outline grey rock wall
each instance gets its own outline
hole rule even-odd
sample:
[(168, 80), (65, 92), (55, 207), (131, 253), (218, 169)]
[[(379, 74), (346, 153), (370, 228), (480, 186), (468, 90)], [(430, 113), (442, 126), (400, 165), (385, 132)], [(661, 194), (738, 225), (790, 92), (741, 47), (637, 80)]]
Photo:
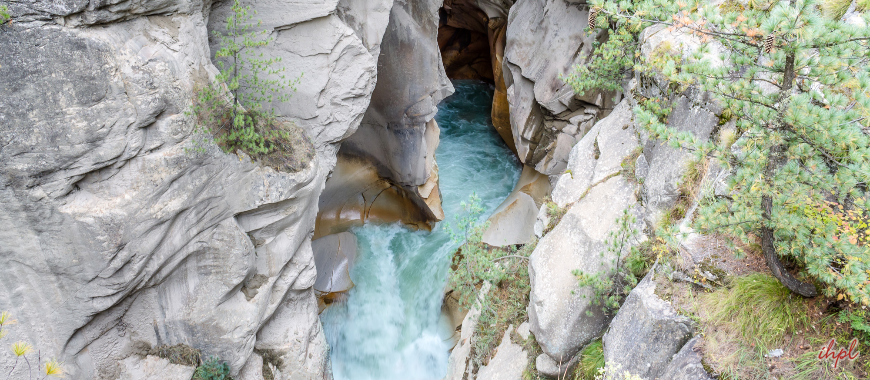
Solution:
[(503, 65), (504, 76), (510, 112), (510, 121), (515, 144), (520, 160), (546, 175), (557, 175), (565, 171), (571, 147), (585, 135), (597, 119), (605, 117), (614, 106), (614, 94), (597, 91), (579, 96), (559, 77), (570, 73), (574, 65), (587, 63), (595, 40), (605, 38), (600, 32), (590, 35), (585, 34), (588, 17), (588, 5), (583, 1), (561, 0), (519, 0), (512, 7), (509, 14)]
[[(226, 3), (211, 5), (209, 1), (128, 1), (104, 2), (70, 1), (12, 1), (13, 22), (0, 27), (0, 88), (5, 88), (0, 103), (0, 258), (0, 280), (6, 290), (0, 296), (0, 310), (9, 310), (18, 321), (4, 340), (26, 340), (46, 356), (64, 360), (69, 379), (114, 379), (140, 371), (148, 347), (183, 343), (228, 361), (237, 379), (256, 379), (264, 362), (253, 350), (272, 350), (280, 355), (283, 365), (274, 371), (282, 379), (322, 378), (327, 365), (327, 349), (312, 288), (317, 274), (310, 241), (319, 197), (341, 141), (351, 134), (361, 121), (375, 85), (377, 47), (386, 24), (375, 16), (370, 23), (344, 23), (337, 0), (308, 3), (251, 2), (269, 35), (275, 39), (266, 54), (282, 57), (290, 75), (305, 72), (289, 103), (275, 104), (281, 118), (303, 127), (318, 154), (294, 174), (262, 167), (244, 155), (225, 154), (209, 142), (202, 153), (193, 152), (192, 119), (187, 115), (193, 91), (215, 77), (208, 37), (226, 13)], [(381, 13), (387, 2), (355, 3), (343, 13), (345, 19), (358, 8)], [(9, 357), (3, 355), (0, 365), (9, 365)]]
[(437, 42), (439, 0), (416, 1), (408, 0), (396, 0), (389, 15), (389, 27), (380, 46), (380, 55), (377, 63), (379, 79), (371, 98), (371, 105), (366, 112), (358, 131), (342, 145), (341, 154), (367, 161), (376, 169), (379, 176), (402, 188), (421, 210), (425, 211), (429, 220), (439, 220), (443, 218), (437, 184), (437, 165), (435, 159), (439, 129), (434, 119), (438, 103), (453, 92), (452, 86), (444, 71)]

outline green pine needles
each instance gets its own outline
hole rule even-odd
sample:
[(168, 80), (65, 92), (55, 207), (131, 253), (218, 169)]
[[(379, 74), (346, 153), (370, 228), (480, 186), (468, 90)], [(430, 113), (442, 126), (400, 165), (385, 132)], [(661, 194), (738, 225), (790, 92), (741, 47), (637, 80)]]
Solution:
[[(671, 145), (693, 151), (699, 159), (706, 156), (731, 171), (729, 196), (709, 195), (702, 200), (695, 223), (697, 230), (727, 232), (749, 244), (759, 240), (769, 268), (777, 279), (794, 292), (809, 297), (817, 295), (817, 284), (828, 295), (870, 305), (870, 249), (867, 238), (870, 172), (870, 28), (823, 17), (823, 7), (814, 0), (727, 2), (719, 5), (693, 0), (668, 1), (660, 0), (611, 1), (593, 0), (590, 6), (599, 10), (597, 26), (608, 28), (613, 38), (597, 48), (592, 64), (565, 79), (579, 92), (600, 87), (594, 78), (597, 72), (616, 80), (623, 71), (633, 68), (642, 86), (658, 87), (658, 95), (648, 98), (636, 92), (635, 121), (652, 136), (669, 141)], [(688, 90), (710, 94), (723, 109), (722, 117), (736, 120), (738, 140), (732, 145), (700, 140), (690, 133), (677, 131), (666, 124), (671, 105), (678, 96), (689, 94)], [(699, 49), (643, 56), (637, 52), (639, 30), (655, 25), (684, 33), (699, 42)], [(779, 259), (785, 258), (799, 269), (795, 277)], [(619, 54), (620, 59), (606, 59), (608, 54)], [(870, 17), (863, 15), (864, 25), (870, 25)]]
[[(257, 32), (252, 29), (262, 24), (252, 22), (252, 14), (257, 14), (248, 7), (244, 7), (236, 0), (227, 19), (224, 33), (214, 31), (214, 36), (220, 40), (220, 47), (215, 56), (220, 73), (216, 76), (217, 85), (211, 85), (199, 91), (193, 111), (198, 121), (198, 131), (210, 137), (227, 152), (233, 152), (239, 149), (253, 155), (269, 154), (278, 147), (287, 147), (281, 142), (292, 139), (276, 120), (274, 111), (269, 105), (278, 102), (286, 102), (289, 98), (289, 91), (295, 91), (295, 86), (301, 78), (287, 79), (284, 73), (285, 67), (279, 66), (281, 57), (266, 58), (258, 49), (272, 43), (272, 38), (262, 38), (266, 31)], [(197, 140), (195, 150), (204, 150), (202, 143)]]
[[(593, 273), (588, 273), (578, 270), (571, 272), (578, 278), (578, 287), (589, 287), (593, 292), (592, 303), (597, 306), (601, 306), (602, 311), (609, 314), (618, 310), (624, 299), (638, 283), (638, 278), (646, 269), (646, 264), (638, 249), (633, 244), (637, 243), (639, 231), (634, 227), (637, 219), (626, 208), (616, 222), (617, 228), (609, 233), (605, 243), (606, 251), (611, 253), (614, 257), (612, 263), (614, 268), (612, 272), (606, 271), (600, 271)], [(591, 311), (586, 312), (591, 315)]]
[(7, 6), (5, 5), (0, 5), (0, 25), (4, 24), (5, 23), (9, 20), (11, 19), (11, 14), (10, 14)]

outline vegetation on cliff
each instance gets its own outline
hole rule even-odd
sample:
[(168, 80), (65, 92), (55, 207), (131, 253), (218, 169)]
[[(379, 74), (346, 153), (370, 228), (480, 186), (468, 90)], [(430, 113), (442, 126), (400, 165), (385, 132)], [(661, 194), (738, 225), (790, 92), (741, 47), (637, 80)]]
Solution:
[[(815, 280), (826, 294), (870, 305), (870, 248), (867, 244), (868, 190), (870, 179), (870, 140), (863, 129), (870, 127), (870, 48), (870, 29), (823, 17), (821, 5), (812, 0), (764, 3), (709, 5), (694, 1), (672, 2), (653, 0), (626, 2), (592, 2), (592, 24), (607, 29), (612, 38), (597, 48), (593, 64), (566, 78), (579, 93), (599, 85), (593, 78), (596, 70), (614, 80), (631, 68), (640, 75), (640, 83), (654, 87), (661, 95), (648, 98), (636, 92), (635, 119), (653, 136), (694, 152), (699, 159), (706, 156), (732, 171), (729, 196), (702, 199), (695, 225), (701, 231), (725, 231), (749, 243), (760, 237), (762, 250), (773, 274), (791, 290), (805, 296), (816, 296)], [(690, 134), (668, 127), (669, 101), (691, 89), (712, 95), (724, 116), (736, 120), (739, 138), (733, 146), (700, 140)], [(696, 51), (668, 52), (643, 56), (638, 49), (640, 31), (651, 25), (659, 25), (688, 34), (700, 42)], [(802, 270), (803, 282), (786, 270), (780, 258), (795, 262)]]
[[(219, 70), (215, 83), (198, 90), (192, 112), (197, 118), (198, 132), (211, 138), (227, 152), (243, 151), (250, 155), (279, 170), (297, 171), (302, 169), (313, 156), (313, 149), (301, 129), (291, 123), (278, 120), (271, 105), (277, 102), (287, 102), (301, 77), (293, 79), (286, 78), (280, 57), (265, 57), (258, 49), (267, 46), (273, 39), (263, 37), (267, 31), (253, 31), (262, 23), (254, 22), (250, 6), (244, 7), (236, 0), (232, 7), (232, 12), (227, 18), (224, 32), (214, 31), (214, 35), (220, 42), (220, 48), (215, 53), (216, 64)], [(204, 149), (200, 140), (194, 150)]]

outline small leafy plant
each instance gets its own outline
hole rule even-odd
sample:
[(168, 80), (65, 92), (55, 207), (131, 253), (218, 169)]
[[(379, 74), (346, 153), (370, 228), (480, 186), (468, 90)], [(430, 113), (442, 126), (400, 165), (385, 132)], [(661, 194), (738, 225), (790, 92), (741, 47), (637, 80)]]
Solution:
[(11, 14), (10, 14), (7, 6), (5, 5), (0, 5), (0, 25), (4, 24), (5, 23), (11, 19)]
[(606, 251), (615, 255), (613, 262), (615, 268), (612, 274), (605, 271), (600, 271), (593, 273), (587, 273), (578, 269), (572, 272), (577, 278), (579, 287), (590, 287), (593, 291), (592, 303), (596, 306), (600, 305), (605, 313), (609, 313), (618, 309), (622, 301), (638, 283), (637, 273), (644, 268), (645, 264), (638, 249), (633, 246), (639, 231), (634, 227), (636, 219), (626, 208), (617, 220), (617, 229), (611, 232), (605, 241)]
[(196, 370), (192, 379), (193, 380), (231, 380), (229, 364), (213, 356), (203, 362)]

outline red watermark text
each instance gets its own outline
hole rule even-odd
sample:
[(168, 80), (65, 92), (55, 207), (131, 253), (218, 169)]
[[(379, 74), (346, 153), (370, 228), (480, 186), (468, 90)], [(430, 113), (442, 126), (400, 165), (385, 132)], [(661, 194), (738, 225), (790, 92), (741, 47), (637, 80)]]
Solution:
[(834, 359), (834, 368), (837, 368), (839, 361), (845, 359), (852, 360), (856, 359), (859, 355), (857, 348), (858, 340), (854, 339), (849, 343), (848, 349), (842, 348), (837, 351), (834, 347), (835, 343), (835, 339), (832, 338), (825, 346), (823, 346), (818, 355), (819, 360)]

